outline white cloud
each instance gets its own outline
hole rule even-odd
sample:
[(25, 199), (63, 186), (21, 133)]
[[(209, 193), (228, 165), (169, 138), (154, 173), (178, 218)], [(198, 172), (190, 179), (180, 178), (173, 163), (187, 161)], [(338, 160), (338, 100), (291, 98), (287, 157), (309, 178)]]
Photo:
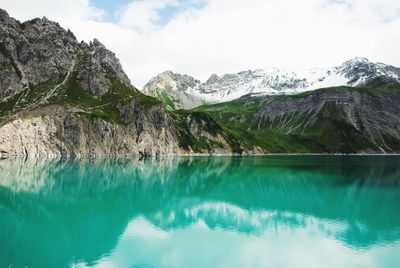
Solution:
[(119, 10), (117, 15), (119, 18), (118, 24), (124, 27), (130, 28), (145, 34), (158, 28), (157, 24), (160, 19), (159, 11), (168, 6), (172, 6), (177, 4), (177, 1), (173, 0), (141, 0), (132, 2)]
[(198, 9), (187, 5), (173, 16), (168, 24), (160, 25), (160, 10), (182, 4), (182, 0), (144, 0), (132, 2), (118, 12), (118, 20), (114, 23), (100, 21), (103, 12), (95, 8), (86, 0), (53, 1), (49, 0), (24, 1), (20, 0), (8, 1), (0, 0), (1, 7), (9, 11), (11, 15), (23, 20), (28, 18), (46, 16), (59, 22), (76, 33), (77, 37), (87, 41), (96, 37), (116, 53), (134, 84), (140, 87), (154, 75), (167, 69), (190, 74), (204, 80), (212, 73), (220, 74), (248, 69), (271, 66), (296, 68), (334, 65), (356, 56), (362, 56), (378, 61), (400, 66), (400, 55), (397, 51), (400, 44), (400, 1), (396, 0), (256, 0), (205, 0), (202, 8)]
[(14, 16), (23, 21), (32, 19), (32, 18), (45, 16), (50, 19), (60, 21), (68, 18), (71, 19), (80, 19), (84, 20), (89, 19), (100, 19), (103, 15), (104, 11), (98, 9), (91, 5), (89, 0), (78, 0), (64, 1), (44, 0), (26, 1), (22, 0), (0, 0), (0, 6), (9, 12), (11, 16)]

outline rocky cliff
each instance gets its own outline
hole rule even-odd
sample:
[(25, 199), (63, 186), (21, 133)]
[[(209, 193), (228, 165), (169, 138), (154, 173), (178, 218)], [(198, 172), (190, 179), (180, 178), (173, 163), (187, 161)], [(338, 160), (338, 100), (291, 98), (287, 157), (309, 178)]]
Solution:
[[(89, 44), (78, 42), (71, 31), (63, 29), (60, 25), (45, 18), (32, 20), (22, 23), (10, 17), (4, 10), (0, 11), (0, 156), (27, 156), (31, 157), (50, 156), (82, 157), (93, 156), (169, 155), (201, 153), (206, 154), (217, 153), (232, 154), (235, 150), (227, 141), (221, 129), (208, 132), (214, 121), (210, 118), (189, 121), (190, 114), (181, 115), (168, 112), (163, 103), (141, 93), (133, 87), (115, 55), (96, 39)], [(193, 128), (198, 122), (202, 127)]]

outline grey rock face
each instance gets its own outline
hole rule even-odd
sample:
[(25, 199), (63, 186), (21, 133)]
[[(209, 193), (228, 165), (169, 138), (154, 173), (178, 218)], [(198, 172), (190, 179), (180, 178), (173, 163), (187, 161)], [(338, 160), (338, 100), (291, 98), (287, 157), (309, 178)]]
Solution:
[(18, 71), (16, 71), (12, 59), (6, 55), (0, 54), (0, 66), (2, 66), (2, 71), (0, 77), (0, 100), (6, 99), (6, 98), (15, 94), (23, 91), (23, 90), (26, 85), (22, 80), (20, 75), (18, 75)]
[(180, 150), (178, 144), (178, 134), (173, 121), (169, 113), (161, 103), (150, 107), (145, 107), (137, 101), (134, 100), (127, 105), (120, 107), (120, 111), (123, 121), (127, 124), (128, 128), (135, 130), (136, 141), (138, 145), (139, 154), (144, 155), (164, 155), (179, 154)]
[[(153, 111), (148, 114), (148, 118), (142, 115), (137, 116), (132, 124), (137, 124), (128, 127), (105, 121), (99, 118), (91, 118), (84, 115), (74, 114), (62, 107), (53, 107), (44, 111), (38, 111), (35, 115), (28, 118), (20, 118), (4, 125), (0, 129), (0, 152), (3, 157), (14, 156), (41, 157), (57, 157), (61, 156), (70, 157), (115, 156), (150, 155), (176, 155), (184, 152), (179, 148), (177, 140), (165, 123), (165, 115), (160, 111)], [(147, 121), (150, 117), (154, 121)], [(158, 120), (158, 125), (153, 123)]]
[(22, 24), (23, 31), (19, 41), (15, 42), (15, 46), (18, 60), (21, 64), (23, 70), (29, 83), (35, 85), (48, 80), (58, 81), (68, 70), (76, 53), (78, 44), (76, 38), (70, 31), (66, 31), (60, 27), (57, 23), (51, 22), (45, 19), (35, 19)]
[(56, 82), (63, 79), (72, 65), (79, 55), (84, 53), (89, 56), (84, 59), (85, 67), (78, 75), (83, 88), (94, 94), (102, 95), (108, 92), (111, 86), (109, 79), (105, 76), (112, 76), (125, 84), (130, 85), (130, 80), (124, 72), (120, 63), (113, 52), (110, 51), (96, 39), (89, 45), (83, 43), (78, 43), (74, 35), (71, 31), (63, 29), (58, 23), (52, 22), (45, 18), (41, 19), (35, 19), (22, 23), (12, 18), (2, 9), (0, 15), (0, 49), (1, 76), (0, 79), (0, 101), (24, 90), (28, 85), (35, 86), (41, 83), (51, 80)]
[(204, 83), (208, 85), (217, 83), (220, 78), (218, 75), (214, 74), (212, 74), (206, 82), (207, 83)]
[(211, 147), (202, 152), (196, 152), (191, 148), (183, 148), (180, 139), (181, 134), (177, 128), (174, 120), (161, 104), (146, 108), (135, 100), (130, 103), (120, 107), (120, 111), (123, 116), (124, 124), (118, 124), (94, 117), (60, 106), (48, 106), (31, 111), (27, 117), (22, 117), (9, 122), (0, 127), (0, 157), (24, 156), (29, 158), (40, 157), (96, 157), (103, 156), (110, 157), (133, 156), (164, 156), (198, 154), (231, 154), (235, 153), (225, 136), (217, 132), (211, 132), (205, 129), (206, 122), (202, 122), (200, 127), (195, 121), (189, 119), (190, 133), (195, 137), (200, 137), (221, 145), (214, 148)]
[[(370, 145), (362, 145), (369, 148), (369, 152), (376, 152), (378, 153), (387, 152), (391, 153), (400, 151), (400, 94), (386, 94), (376, 95), (366, 94), (356, 90), (338, 90), (322, 90), (313, 92), (307, 96), (302, 98), (290, 97), (281, 98), (279, 97), (265, 97), (262, 107), (254, 116), (254, 123), (252, 127), (255, 129), (263, 128), (272, 130), (285, 135), (298, 134), (304, 135), (310, 129), (322, 130), (324, 123), (331, 122), (334, 126), (331, 131), (335, 131), (344, 135), (352, 134), (342, 140), (343, 144), (350, 141), (354, 142), (358, 139), (364, 141)], [(321, 132), (321, 135), (331, 134)]]
[(0, 9), (0, 22), (2, 27), (0, 27), (0, 67), (2, 71), (0, 75), (0, 101), (14, 94), (21, 92), (26, 84), (26, 80), (22, 81), (23, 74), (14, 60), (17, 56), (15, 41), (11, 38), (19, 36), (22, 30), (20, 23), (14, 19), (10, 18), (6, 11)]
[(64, 30), (57, 23), (49, 21), (45, 18), (41, 19), (36, 19), (22, 23), (12, 18), (3, 10), (0, 11), (0, 39), (1, 53), (0, 60), (2, 63), (0, 82), (0, 101), (15, 94), (20, 92), (30, 84), (34, 86), (49, 80), (58, 81), (66, 74), (73, 60), (78, 49), (78, 44), (76, 39), (72, 32)]
[(114, 77), (126, 85), (130, 85), (130, 80), (124, 72), (120, 63), (113, 52), (109, 51), (101, 42), (95, 39), (89, 46), (82, 44), (81, 46), (87, 56), (84, 60), (85, 67), (79, 72), (78, 77), (83, 88), (96, 95), (103, 95), (109, 91), (111, 87), (110, 81), (106, 75)]

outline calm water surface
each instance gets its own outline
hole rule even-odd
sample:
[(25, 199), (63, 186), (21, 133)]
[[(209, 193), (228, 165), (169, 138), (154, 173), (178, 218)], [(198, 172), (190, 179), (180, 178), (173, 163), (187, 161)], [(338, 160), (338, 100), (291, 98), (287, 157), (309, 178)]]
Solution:
[(400, 157), (290, 156), (271, 156), (267, 157), (207, 158), (179, 158), (112, 160), (44, 161), (0, 160), (0, 267), (106, 267), (396, 267), (400, 267)]

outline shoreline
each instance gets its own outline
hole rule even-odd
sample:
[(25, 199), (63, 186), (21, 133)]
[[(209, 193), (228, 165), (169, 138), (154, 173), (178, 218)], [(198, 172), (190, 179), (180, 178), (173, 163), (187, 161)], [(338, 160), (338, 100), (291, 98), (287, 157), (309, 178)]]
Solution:
[(207, 157), (257, 157), (280, 156), (324, 156), (328, 157), (337, 156), (359, 156), (363, 157), (374, 156), (400, 156), (400, 153), (370, 153), (372, 154), (364, 153), (277, 153), (255, 154), (204, 154), (198, 153), (200, 154), (188, 154), (166, 155), (149, 156), (133, 155), (109, 156), (103, 155), (89, 156), (91, 155), (74, 157), (72, 156), (61, 156), (57, 155), (49, 156), (28, 156), (18, 155), (4, 156), (0, 155), (0, 160), (12, 159), (35, 160), (72, 160), (95, 159), (147, 159), (170, 158), (174, 158)]

